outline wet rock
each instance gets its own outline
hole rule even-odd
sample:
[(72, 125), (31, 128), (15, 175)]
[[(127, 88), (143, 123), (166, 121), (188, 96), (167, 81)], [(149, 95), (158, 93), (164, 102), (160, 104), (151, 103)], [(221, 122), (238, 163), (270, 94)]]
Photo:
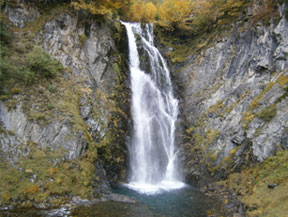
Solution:
[(104, 200), (111, 201), (120, 202), (131, 203), (135, 203), (140, 202), (136, 200), (129, 197), (125, 195), (118, 194), (112, 193), (109, 194), (105, 196), (104, 195)]
[(281, 145), (284, 150), (288, 150), (288, 134), (284, 136), (281, 140)]
[(273, 183), (272, 184), (268, 184), (268, 186), (266, 186), (270, 189), (273, 189), (278, 186), (279, 186), (279, 184)]

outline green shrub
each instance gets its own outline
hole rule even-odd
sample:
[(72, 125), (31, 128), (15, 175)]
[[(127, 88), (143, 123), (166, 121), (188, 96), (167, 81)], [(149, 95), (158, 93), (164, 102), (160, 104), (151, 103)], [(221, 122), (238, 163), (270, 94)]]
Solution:
[(82, 47), (87, 39), (87, 37), (84, 33), (79, 36), (80, 45), (81, 45)]
[(54, 105), (52, 104), (48, 104), (48, 106), (47, 106), (49, 110), (50, 110), (54, 109)]
[(56, 87), (54, 85), (50, 85), (48, 88), (49, 91), (51, 92), (55, 92), (56, 91)]
[(268, 122), (272, 120), (273, 118), (277, 113), (277, 109), (275, 104), (273, 104), (269, 106), (256, 114), (257, 117), (265, 121), (266, 122)]
[(43, 51), (43, 49), (38, 46), (35, 46), (32, 51), (27, 54), (27, 60), (30, 67), (32, 71), (39, 75), (43, 76), (47, 78), (54, 78), (58, 71), (62, 71), (64, 69), (63, 68), (59, 61), (53, 58), (48, 54)]
[(0, 58), (1, 58), (7, 53), (8, 47), (3, 44), (1, 40), (0, 39), (1, 44), (0, 42)]
[[(19, 55), (24, 55), (17, 52), (15, 52), (13, 57), (8, 55), (13, 48), (10, 48), (5, 46), (1, 46), (0, 42), (0, 48), (2, 51), (1, 47), (8, 50), (10, 52), (0, 51), (0, 92), (6, 84), (13, 82), (22, 82), (25, 84), (32, 84), (36, 78), (54, 78), (58, 72), (60, 72), (64, 69), (60, 62), (52, 57), (48, 54), (43, 51), (40, 47), (36, 46), (26, 55), (20, 63), (15, 61)], [(51, 92), (55, 91), (55, 87), (53, 85), (49, 87), (49, 91)]]
[(6, 45), (10, 44), (11, 40), (11, 34), (8, 28), (7, 24), (2, 21), (0, 21), (0, 43), (2, 44), (6, 44)]

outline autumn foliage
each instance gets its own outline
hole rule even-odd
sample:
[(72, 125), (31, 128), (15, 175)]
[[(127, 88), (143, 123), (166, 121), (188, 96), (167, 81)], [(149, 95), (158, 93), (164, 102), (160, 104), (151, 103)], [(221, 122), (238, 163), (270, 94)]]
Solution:
[(76, 10), (84, 10), (88, 11), (93, 15), (111, 15), (121, 7), (121, 0), (98, 0), (94, 1), (84, 0), (76, 0), (71, 3), (72, 7)]
[(259, 9), (254, 13), (257, 14), (253, 17), (255, 21), (267, 17), (268, 20), (270, 15), (276, 14), (276, 10), (274, 8), (275, 4), (273, 0), (195, 0), (73, 0), (72, 5), (75, 10), (84, 10), (88, 11), (93, 15), (111, 15), (115, 13), (120, 14), (121, 18), (126, 21), (139, 22), (156, 22), (165, 29), (175, 31), (175, 30), (188, 31), (196, 34), (202, 31), (205, 31), (214, 26), (222, 24), (226, 22), (229, 23), (233, 18), (237, 18), (249, 4), (258, 1)]
[(221, 24), (226, 20), (232, 19), (234, 17), (238, 17), (248, 1), (249, 0), (194, 0), (192, 3), (192, 17), (189, 22), (190, 22), (190, 26), (192, 27), (194, 32), (198, 32), (198, 31), (207, 29), (212, 25), (217, 25)]
[(157, 9), (155, 5), (151, 2), (146, 3), (143, 1), (133, 1), (131, 5), (130, 10), (127, 16), (127, 19), (131, 21), (138, 22), (153, 22), (157, 13)]
[(279, 16), (279, 12), (277, 10), (275, 6), (276, 6), (276, 2), (273, 0), (263, 0), (259, 2), (258, 7), (255, 7), (254, 10), (254, 14), (251, 21), (252, 23), (253, 24), (254, 24), (261, 20), (266, 24), (268, 23), (271, 17), (275, 17)]
[(189, 17), (191, 13), (192, 9), (190, 0), (164, 0), (162, 4), (159, 7), (159, 20), (160, 18), (159, 24), (164, 27), (173, 30), (177, 28), (181, 28), (183, 29), (187, 28), (187, 23), (186, 21)]

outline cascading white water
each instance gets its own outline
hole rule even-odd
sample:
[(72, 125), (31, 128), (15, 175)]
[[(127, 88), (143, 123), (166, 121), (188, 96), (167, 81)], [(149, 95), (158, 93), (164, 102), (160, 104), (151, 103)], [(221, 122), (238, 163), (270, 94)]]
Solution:
[[(127, 186), (142, 193), (153, 194), (157, 193), (163, 190), (182, 188), (185, 184), (180, 181), (176, 170), (176, 152), (174, 146), (175, 123), (177, 119), (178, 111), (178, 102), (173, 95), (173, 91), (168, 68), (164, 59), (161, 55), (158, 49), (154, 47), (153, 36), (153, 24), (146, 24), (144, 32), (139, 23), (131, 23), (121, 22), (126, 27), (129, 44), (129, 53), (131, 80), (132, 98), (133, 134), (131, 144), (129, 148), (131, 173), (129, 182)], [(140, 38), (139, 42), (147, 57), (145, 61), (149, 61), (149, 63), (143, 63), (149, 67), (149, 72), (140, 69), (140, 60), (137, 45), (136, 37)]]

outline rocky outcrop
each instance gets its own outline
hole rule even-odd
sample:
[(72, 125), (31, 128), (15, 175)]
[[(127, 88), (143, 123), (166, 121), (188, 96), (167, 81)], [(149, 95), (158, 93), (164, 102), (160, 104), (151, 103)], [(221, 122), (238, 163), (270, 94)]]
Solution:
[[(2, 162), (23, 172), (23, 168), (17, 168), (22, 165), (23, 157), (32, 156), (37, 149), (49, 151), (49, 160), (54, 166), (60, 162), (70, 162), (70, 170), (76, 162), (86, 164), (86, 169), (79, 166), (79, 176), (88, 177), (89, 181), (81, 185), (86, 187), (93, 186), (95, 194), (99, 195), (111, 192), (110, 183), (114, 183), (125, 177), (126, 151), (126, 142), (129, 130), (128, 125), (130, 111), (129, 106), (129, 93), (125, 59), (125, 52), (120, 53), (124, 37), (120, 37), (123, 33), (118, 20), (108, 21), (93, 19), (85, 19), (85, 14), (71, 12), (69, 8), (48, 19), (44, 18), (41, 30), (35, 32), (34, 40), (43, 47), (46, 52), (60, 61), (65, 68), (65, 73), (47, 82), (40, 82), (29, 89), (21, 91), (4, 101), (0, 101), (0, 156), (3, 156)], [(6, 13), (9, 20), (18, 27), (22, 28), (27, 20), (32, 22), (26, 24), (33, 26), (35, 18), (41, 22), (41, 14), (37, 7), (19, 3), (17, 7), (6, 6)], [(52, 154), (57, 150), (61, 150), (61, 157)], [(94, 173), (86, 172), (89, 168), (93, 169)], [(32, 168), (25, 169), (33, 174)], [(43, 180), (33, 182), (41, 184)], [(78, 175), (70, 180), (77, 179)], [(25, 9), (25, 13), (20, 12)], [(33, 160), (33, 156), (28, 158)]]
[(16, 26), (20, 28), (22, 28), (25, 26), (25, 22), (29, 22), (33, 21), (40, 16), (40, 13), (38, 9), (32, 6), (30, 6), (27, 4), (26, 4), (19, 0), (15, 0), (17, 1), (12, 1), (7, 4), (4, 10), (7, 15), (8, 19)]
[(2, 102), (0, 105), (0, 115), (3, 126), (7, 131), (13, 132), (11, 137), (4, 139), (5, 141), (1, 142), (2, 147), (2, 151), (6, 152), (6, 157), (13, 162), (17, 155), (23, 155), (27, 154), (22, 149), (18, 149), (20, 145), (27, 143), (28, 141), (32, 141), (44, 147), (48, 147), (56, 149), (60, 146), (66, 150), (67, 150), (67, 159), (79, 158), (85, 151), (87, 147), (87, 141), (83, 138), (83, 134), (80, 132), (74, 134), (72, 130), (72, 125), (64, 121), (62, 122), (54, 121), (50, 124), (42, 126), (34, 122), (29, 121), (27, 117), (22, 111), (21, 102), (17, 107), (17, 108), (10, 111), (8, 109)]
[(278, 151), (286, 148), (288, 115), (287, 111), (288, 55), (287, 49), (288, 23), (285, 13), (287, 6), (283, 5), (280, 9), (280, 19), (267, 27), (258, 22), (254, 27), (244, 18), (239, 22), (231, 25), (231, 31), (225, 33), (226, 36), (215, 38), (208, 48), (204, 48), (200, 52), (190, 55), (184, 63), (171, 65), (175, 83), (180, 84), (178, 88), (181, 101), (180, 124), (185, 126), (185, 132), (180, 132), (184, 141), (180, 147), (180, 157), (184, 167), (184, 173), (188, 180), (197, 177), (199, 181), (216, 180), (228, 174), (254, 162), (261, 162)]

